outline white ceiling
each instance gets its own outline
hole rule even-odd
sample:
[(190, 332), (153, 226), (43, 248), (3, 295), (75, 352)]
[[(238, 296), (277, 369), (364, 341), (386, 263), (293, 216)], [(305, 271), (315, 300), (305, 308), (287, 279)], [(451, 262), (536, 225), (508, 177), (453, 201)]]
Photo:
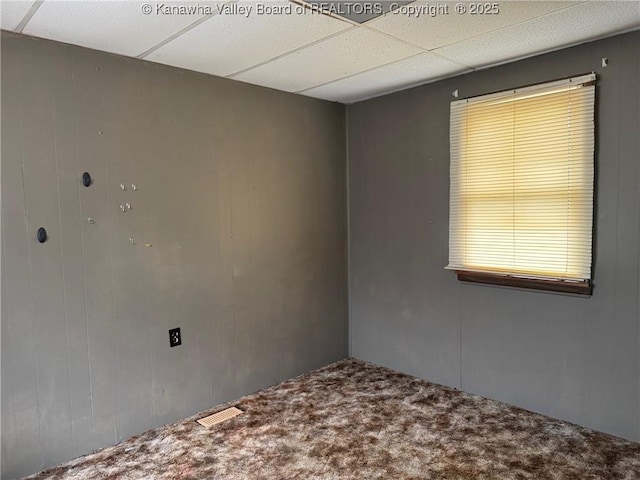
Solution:
[[(350, 103), (416, 85), (533, 55), (640, 27), (640, 0), (504, 1), (497, 2), (499, 13), (471, 15), (472, 2), (419, 0), (408, 5), (414, 12), (396, 10), (360, 25), (333, 14), (319, 14), (301, 0), (256, 0), (144, 1), (2, 0), (0, 4), (0, 24), (2, 29), (152, 61), (327, 100)], [(193, 8), (191, 13), (169, 13), (166, 9)], [(262, 6), (285, 11), (268, 13), (258, 10)], [(458, 4), (464, 4), (466, 13), (455, 12)], [(143, 12), (146, 4), (152, 6), (150, 15)], [(434, 15), (428, 15), (430, 8), (438, 8)], [(423, 15), (415, 15), (422, 8)]]

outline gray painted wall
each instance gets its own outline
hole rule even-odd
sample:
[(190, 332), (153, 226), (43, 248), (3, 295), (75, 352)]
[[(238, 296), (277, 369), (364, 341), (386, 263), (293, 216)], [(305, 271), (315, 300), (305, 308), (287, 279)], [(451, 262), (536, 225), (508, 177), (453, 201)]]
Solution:
[[(349, 173), (351, 351), (354, 356), (405, 371), (421, 377), (631, 439), (640, 440), (639, 254), (640, 236), (640, 170), (639, 31), (408, 90), (348, 107)], [(597, 71), (597, 180), (594, 285), (594, 297), (586, 298), (458, 283), (453, 272), (443, 270), (448, 260), (449, 106), (455, 88), (464, 97), (590, 72)], [(600, 68), (601, 57), (609, 57), (609, 68)]]
[[(150, 428), (175, 420), (339, 359), (347, 355), (346, 166), (344, 106), (154, 64), (2, 32), (2, 478), (12, 478), (50, 466)], [(182, 328), (183, 346), (168, 348), (168, 328)], [(45, 225), (51, 238), (43, 245), (36, 242), (37, 227)], [(95, 180), (90, 188), (81, 187), (80, 176), (88, 170)], [(133, 209), (121, 214), (118, 205), (129, 201)]]

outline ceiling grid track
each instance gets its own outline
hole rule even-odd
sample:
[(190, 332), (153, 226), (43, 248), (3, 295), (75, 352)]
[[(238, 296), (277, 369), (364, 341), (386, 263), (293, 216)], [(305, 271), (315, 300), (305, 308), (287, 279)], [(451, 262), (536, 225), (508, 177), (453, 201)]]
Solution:
[(35, 0), (30, 8), (16, 28), (15, 30), (17, 33), (21, 33), (29, 22), (33, 17), (42, 4), (44, 0)]
[[(171, 42), (182, 36), (186, 33), (193, 29), (212, 18), (218, 14), (218, 12), (214, 12), (213, 14), (202, 17), (191, 24), (162, 41), (140, 54), (135, 58), (143, 59), (152, 53)], [(232, 0), (222, 5), (230, 5), (235, 3), (239, 0)]]

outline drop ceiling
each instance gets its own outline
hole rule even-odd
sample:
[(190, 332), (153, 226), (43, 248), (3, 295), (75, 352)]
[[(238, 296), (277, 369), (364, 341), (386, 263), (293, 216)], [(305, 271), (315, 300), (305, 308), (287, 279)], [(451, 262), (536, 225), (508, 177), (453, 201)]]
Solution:
[(636, 0), (582, 1), (502, 1), (494, 4), (454, 1), (345, 2), (289, 0), (212, 0), (172, 2), (103, 0), (97, 1), (25, 0), (19, 1), (1, 1), (0, 8), (1, 29), (59, 41), (224, 77), (294, 93), (344, 103), (351, 103), (417, 85), (622, 32), (640, 28), (640, 2)]

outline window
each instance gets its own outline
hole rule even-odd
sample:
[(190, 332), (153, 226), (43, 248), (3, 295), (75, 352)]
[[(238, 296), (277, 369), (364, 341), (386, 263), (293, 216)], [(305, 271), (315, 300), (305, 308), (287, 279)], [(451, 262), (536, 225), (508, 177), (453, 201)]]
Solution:
[(451, 150), (450, 195), (449, 269), (457, 271), (459, 280), (587, 294), (591, 293), (594, 160), (594, 121), (595, 73), (584, 76), (452, 102), (450, 122), (450, 146)]

